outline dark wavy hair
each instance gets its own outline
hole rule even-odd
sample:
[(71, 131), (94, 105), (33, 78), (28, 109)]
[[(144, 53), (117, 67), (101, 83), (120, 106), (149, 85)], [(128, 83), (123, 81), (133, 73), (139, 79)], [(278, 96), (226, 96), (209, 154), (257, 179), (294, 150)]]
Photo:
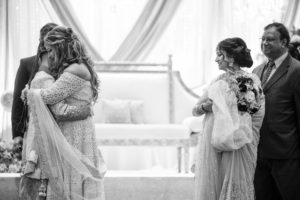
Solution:
[(46, 52), (46, 50), (44, 44), (44, 39), (47, 34), (56, 27), (58, 26), (57, 24), (53, 23), (48, 23), (44, 25), (40, 30), (40, 34), (39, 43), (38, 50), (37, 54), (39, 55)]
[(48, 33), (44, 39), (45, 45), (52, 47), (54, 51), (56, 58), (56, 62), (52, 63), (49, 68), (54, 78), (57, 79), (70, 64), (76, 63), (81, 64), (79, 63), (84, 63), (89, 71), (91, 75), (91, 80), (90, 80), (92, 88), (93, 94), (93, 101), (95, 102), (98, 97), (98, 91), (99, 83), (97, 74), (94, 69), (94, 64), (88, 55), (83, 44), (79, 39), (77, 35), (74, 33), (72, 29), (67, 27), (57, 26), (52, 30)]
[(291, 56), (300, 61), (300, 51), (299, 53), (300, 46), (300, 42), (291, 42), (289, 45), (288, 50)]
[(280, 36), (280, 40), (286, 39), (287, 43), (286, 41), (286, 47), (288, 47), (290, 42), (290, 37), (288, 29), (281, 23), (275, 22), (274, 23), (268, 24), (264, 29), (265, 31), (270, 28), (275, 27), (278, 32), (279, 32)]
[(225, 52), (226, 52), (227, 56), (233, 58), (235, 64), (239, 65), (241, 67), (245, 67), (249, 68), (253, 65), (253, 61), (250, 53), (250, 49), (248, 49), (246, 43), (240, 38), (237, 37), (233, 38), (228, 38), (223, 40), (217, 45), (217, 49), (221, 50)]
[(36, 56), (35, 65), (33, 71), (33, 73), (31, 73), (28, 84), (30, 85), (31, 82), (34, 77), (34, 76), (39, 69), (39, 61), (42, 56), (46, 51), (45, 47), (44, 46), (44, 38), (48, 32), (52, 30), (54, 28), (58, 26), (57, 24), (53, 23), (46, 23), (40, 30), (39, 43)]

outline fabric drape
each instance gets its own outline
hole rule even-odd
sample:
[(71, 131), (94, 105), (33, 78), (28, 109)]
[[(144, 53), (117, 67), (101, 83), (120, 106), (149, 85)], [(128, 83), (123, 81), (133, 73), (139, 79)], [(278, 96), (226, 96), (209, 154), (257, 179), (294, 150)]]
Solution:
[[(12, 70), (10, 67), (9, 69), (11, 56), (11, 44), (10, 42), (11, 38), (9, 26), (9, 4), (8, 0), (1, 0), (0, 3), (0, 41), (1, 46), (0, 47), (0, 73), (2, 76), (0, 86), (0, 94), (2, 94), (7, 90), (8, 90), (10, 79), (10, 74)], [(0, 117), (1, 131), (0, 138), (7, 140), (11, 138), (10, 121), (10, 117), (9, 113), (4, 110), (2, 106), (0, 106), (0, 113), (1, 113)]]
[(128, 35), (119, 48), (110, 60), (124, 60), (131, 61), (142, 60), (150, 53), (152, 49), (155, 45), (170, 22), (175, 12), (181, 1), (182, 0), (159, 0), (155, 1), (149, 1), (145, 7), (141, 15), (133, 28)]
[[(295, 23), (299, 17), (300, 1), (298, 0), (289, 0), (288, 2), (286, 11), (282, 18), (281, 22), (290, 30), (292, 29), (295, 24)], [(295, 27), (299, 28), (300, 23)]]
[(84, 42), (88, 52), (90, 53), (93, 58), (94, 59), (99, 61), (103, 60), (103, 59), (99, 53), (95, 49), (89, 40), (87, 35), (86, 34), (83, 30), (76, 17), (76, 13), (74, 13), (74, 12), (71, 5), (68, 0), (61, 1), (59, 0), (49, 0), (49, 1), (59, 18), (65, 26), (72, 27), (79, 36), (83, 42)]
[[(232, 75), (228, 74), (223, 74), (215, 81), (210, 84), (207, 89), (208, 93), (200, 99), (213, 98), (213, 112), (206, 113), (203, 120), (203, 128), (199, 136), (196, 154), (195, 185), (195, 200), (229, 200), (233, 199), (254, 200), (254, 188), (253, 181), (256, 163), (257, 149), (259, 138), (259, 130), (262, 124), (264, 113), (264, 97), (262, 93), (258, 97), (261, 106), (258, 112), (252, 114), (239, 112), (237, 108), (237, 99), (230, 86), (229, 79)], [(260, 83), (259, 78), (253, 76), (254, 83), (257, 88)]]
[(246, 144), (251, 143), (253, 139), (252, 130), (252, 123), (250, 114), (246, 113), (242, 114), (238, 111), (237, 100), (234, 92), (230, 90), (229, 85), (225, 81), (221, 80), (210, 86), (208, 93), (208, 97), (213, 101), (213, 105), (212, 109), (214, 114), (214, 126), (212, 130), (212, 136), (211, 143), (213, 147), (221, 151), (228, 151), (237, 150)]
[[(26, 152), (26, 158), (32, 152), (38, 152), (40, 167), (42, 176), (48, 179), (48, 186), (53, 193), (60, 199), (68, 200), (71, 196), (81, 200), (90, 200), (95, 198), (86, 198), (80, 193), (75, 193), (76, 191), (70, 191), (68, 183), (64, 180), (64, 176), (70, 172), (71, 170), (82, 176), (82, 185), (89, 181), (101, 184), (106, 170), (105, 168), (100, 166), (99, 169), (90, 161), (88, 157), (71, 145), (66, 139), (49, 110), (43, 101), (39, 89), (32, 89), (28, 91), (27, 99), (32, 113), (34, 128), (33, 137), (41, 139), (34, 143), (32, 139), (27, 141), (25, 150)], [(87, 191), (83, 191), (90, 196), (94, 193), (98, 193), (92, 188)]]

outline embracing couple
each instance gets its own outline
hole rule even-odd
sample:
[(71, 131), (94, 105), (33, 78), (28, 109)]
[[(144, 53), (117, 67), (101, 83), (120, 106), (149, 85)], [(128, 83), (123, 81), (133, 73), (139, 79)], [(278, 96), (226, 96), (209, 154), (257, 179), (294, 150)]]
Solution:
[(250, 68), (253, 63), (249, 50), (243, 40), (239, 38), (229, 38), (222, 41), (217, 45), (216, 58), (220, 70), (226, 71), (210, 83), (193, 110), (195, 116), (205, 115), (203, 121), (203, 129), (199, 138), (196, 154), (196, 160), (195, 175), (196, 179), (195, 190), (195, 200), (300, 200), (300, 62), (290, 56), (288, 50), (290, 39), (289, 32), (282, 23), (273, 23), (265, 26), (261, 41), (261, 50), (267, 58), (267, 62), (254, 69), (252, 74), (242, 70), (243, 67)]
[(50, 199), (57, 200), (88, 200), (93, 199), (104, 200), (104, 194), (103, 177), (105, 173), (105, 165), (95, 140), (95, 131), (92, 116), (92, 105), (98, 97), (98, 79), (92, 63), (81, 41), (71, 28), (59, 26), (53, 23), (47, 23), (40, 31), (40, 40), (37, 55), (29, 58), (22, 59), (16, 76), (12, 114), (13, 139), (15, 143), (23, 143), (22, 159), (23, 166), (19, 189), (19, 199), (26, 200)]

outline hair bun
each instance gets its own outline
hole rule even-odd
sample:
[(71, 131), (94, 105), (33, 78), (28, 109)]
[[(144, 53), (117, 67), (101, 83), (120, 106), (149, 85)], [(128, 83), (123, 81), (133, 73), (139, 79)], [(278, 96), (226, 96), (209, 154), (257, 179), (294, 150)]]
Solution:
[(73, 33), (73, 32), (72, 28), (69, 27), (66, 29), (67, 33), (71, 33), (69, 34)]
[(71, 36), (72, 39), (74, 40), (78, 40), (78, 39), (77, 35), (73, 33)]
[(246, 43), (240, 38), (237, 37), (233, 38), (228, 38), (223, 40), (218, 44), (218, 48), (226, 52), (229, 56), (233, 58), (235, 63), (240, 66), (243, 67), (251, 67), (253, 63), (252, 57), (251, 57), (250, 53), (250, 49), (248, 49)]

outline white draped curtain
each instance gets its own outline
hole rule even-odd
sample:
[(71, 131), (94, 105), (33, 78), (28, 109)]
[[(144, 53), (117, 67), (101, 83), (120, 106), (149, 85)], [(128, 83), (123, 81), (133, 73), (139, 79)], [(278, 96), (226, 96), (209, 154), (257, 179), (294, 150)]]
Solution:
[(182, 2), (168, 28), (163, 34), (160, 40), (147, 58), (148, 61), (160, 61), (164, 59), (166, 54), (173, 54), (174, 69), (180, 71), (184, 81), (188, 86), (196, 91), (209, 81), (219, 73), (218, 67), (215, 63), (215, 49), (218, 42), (228, 37), (240, 37), (244, 39), (251, 51), (255, 66), (260, 63), (262, 58), (259, 39), (262, 35), (264, 26), (275, 21), (280, 22), (285, 13), (286, 7), (289, 1), (279, 0), (261, 0), (257, 1), (249, 0), (200, 0), (188, 0)]
[(135, 25), (126, 38), (122, 43), (116, 52), (112, 57), (111, 60), (125, 60), (129, 61), (144, 60), (149, 54), (166, 28), (176, 12), (177, 8), (182, 0), (158, 0), (156, 1), (148, 1), (148, 2), (142, 12)]
[[(85, 44), (88, 51), (95, 60), (99, 60), (99, 61), (103, 60), (99, 52), (97, 52), (93, 45), (90, 43), (89, 38), (86, 34), (78, 20), (76, 14), (73, 10), (72, 6), (69, 2), (68, 0), (62, 1), (60, 0), (42, 0), (45, 9), (49, 11), (47, 12), (52, 15), (54, 19), (56, 13), (59, 19), (65, 26), (72, 27), (79, 36), (81, 39)], [(49, 1), (51, 5), (51, 7), (46, 3)], [(52, 8), (55, 12), (51, 11)]]
[(295, 28), (300, 28), (300, 11), (299, 13), (300, 5), (300, 1), (298, 0), (289, 0), (289, 2), (286, 7), (287, 7), (286, 10), (285, 15), (282, 16), (282, 20), (281, 21), (286, 25), (289, 30), (292, 30), (293, 26), (297, 27)]
[[(9, 58), (10, 44), (9, 30), (8, 25), (9, 25), (8, 20), (8, 0), (2, 0), (4, 1), (0, 1), (0, 35), (1, 35), (0, 42), (1, 46), (0, 47), (0, 74), (2, 74), (3, 75), (1, 79), (0, 90), (0, 94), (2, 94), (8, 86), (7, 87), (8, 83), (9, 74), (8, 76), (9, 71), (8, 67), (10, 58)], [(3, 107), (0, 107), (0, 111), (1, 115), (0, 116), (1, 132), (1, 136), (4, 135), (9, 135), (9, 130), (7, 130), (11, 127), (8, 127), (9, 121), (9, 115), (6, 111), (5, 113)]]

